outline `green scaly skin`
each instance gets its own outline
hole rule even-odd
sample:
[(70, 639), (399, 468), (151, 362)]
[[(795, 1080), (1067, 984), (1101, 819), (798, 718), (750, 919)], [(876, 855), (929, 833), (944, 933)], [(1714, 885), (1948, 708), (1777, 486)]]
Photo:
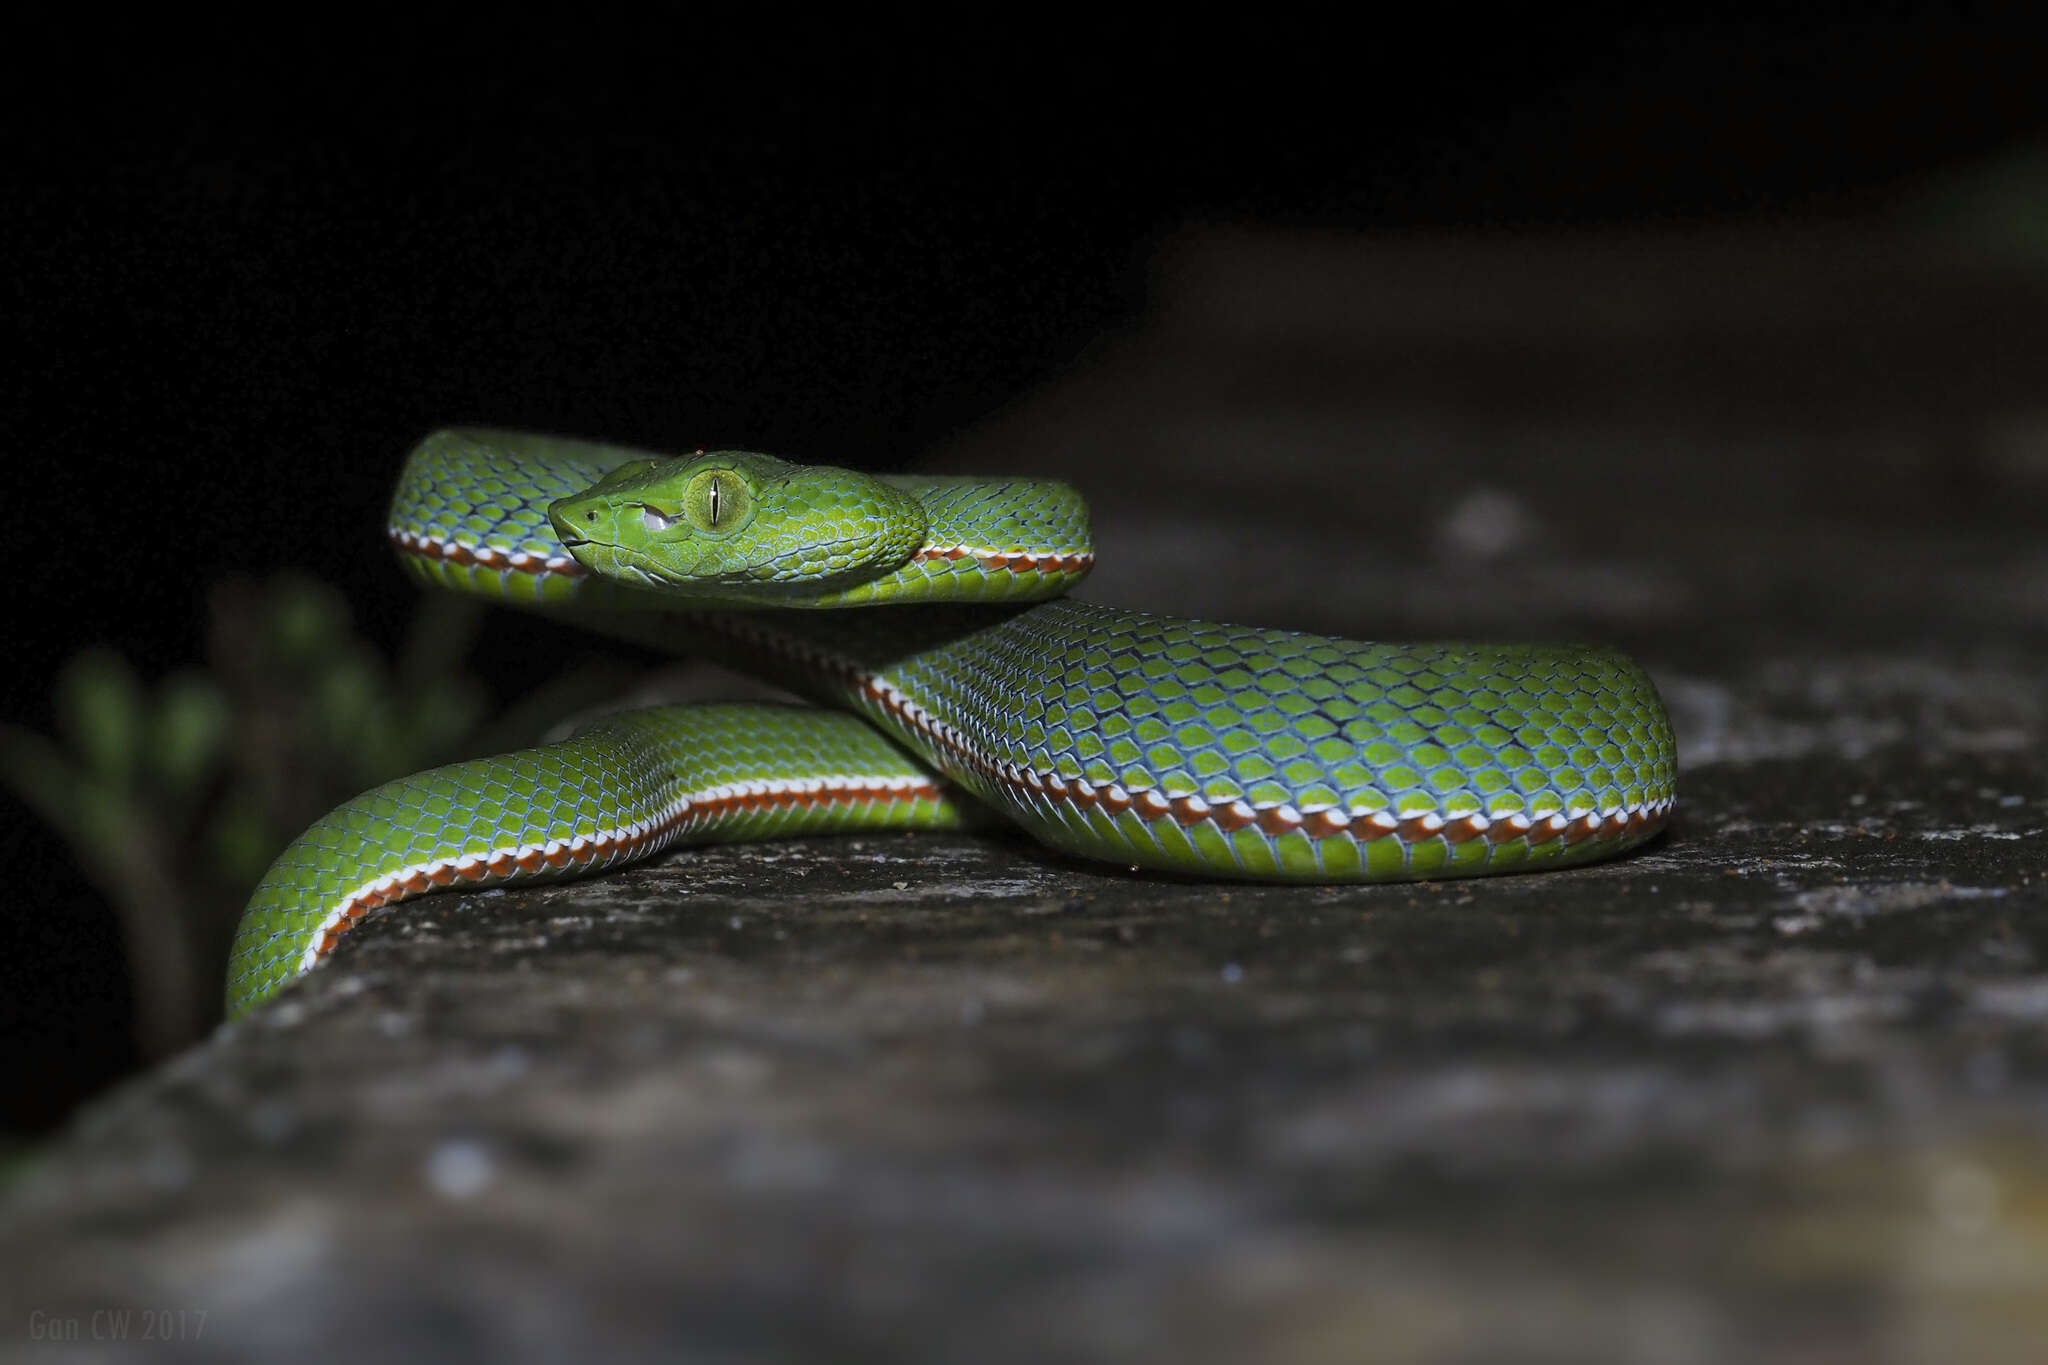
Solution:
[(229, 967), (228, 1008), (239, 1015), (322, 958), (343, 931), (374, 907), (442, 887), (582, 873), (684, 843), (893, 828), (955, 828), (990, 807), (1049, 845), (1085, 857), (1203, 876), (1301, 882), (1395, 881), (1564, 866), (1613, 855), (1654, 835), (1673, 806), (1674, 748), (1666, 714), (1647, 675), (1619, 652), (1586, 646), (1362, 642), (1148, 615), (1060, 599), (1093, 563), (1085, 506), (1071, 488), (1047, 481), (869, 476), (735, 451), (668, 460), (618, 448), (502, 432), (452, 431), (429, 436), (409, 457), (389, 517), (403, 564), (426, 583), (530, 608), (607, 633), (742, 664), (837, 710), (731, 705), (656, 708), (607, 717), (559, 744), (453, 765), (387, 784), (338, 807), (281, 854), (244, 912)]

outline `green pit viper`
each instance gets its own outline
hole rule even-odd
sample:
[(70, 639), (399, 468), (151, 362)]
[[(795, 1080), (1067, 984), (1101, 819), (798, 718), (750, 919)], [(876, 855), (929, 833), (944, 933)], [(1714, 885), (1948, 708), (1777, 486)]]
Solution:
[(1395, 881), (1564, 866), (1613, 855), (1653, 836), (1674, 807), (1674, 741), (1653, 683), (1628, 657), (1606, 648), (1541, 644), (1373, 643), (1151, 615), (1064, 598), (1094, 562), (1085, 503), (1070, 486), (1045, 480), (866, 475), (734, 451), (664, 459), (627, 449), (502, 431), (436, 432), (410, 453), (389, 510), (389, 536), (405, 568), (428, 584), (530, 608), (610, 634), (735, 663), (831, 708), (742, 703), (655, 707), (603, 717), (563, 742), (442, 767), (381, 785), (328, 813), (277, 857), (243, 913), (229, 962), (228, 1010), (240, 1015), (320, 960), (371, 909), (438, 889), (593, 872), (679, 845), (828, 832), (956, 828), (993, 809), (1053, 849), (1113, 863), (1204, 877), (1314, 883)]

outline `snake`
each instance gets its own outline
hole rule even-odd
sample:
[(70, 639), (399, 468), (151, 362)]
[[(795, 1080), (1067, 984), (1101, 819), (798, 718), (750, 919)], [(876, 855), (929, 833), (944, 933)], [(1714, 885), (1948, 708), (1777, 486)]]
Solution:
[(1658, 834), (1674, 809), (1675, 748), (1668, 716), (1649, 674), (1618, 649), (1582, 644), (1366, 641), (1149, 614), (1069, 597), (1096, 559), (1086, 502), (1071, 485), (1046, 479), (863, 473), (736, 450), (665, 456), (619, 446), (501, 430), (459, 429), (431, 433), (407, 457), (388, 510), (388, 537), (404, 570), (428, 586), (482, 597), (621, 639), (703, 657), (752, 672), (800, 700), (659, 705), (604, 714), (561, 741), (402, 776), (342, 803), (278, 855), (244, 908), (229, 955), (226, 1010), (239, 1017), (327, 958), (349, 930), (377, 908), (442, 890), (591, 873), (682, 846), (863, 831), (968, 829), (1006, 821), (1054, 852), (1152, 874), (1291, 883), (1393, 882), (1562, 867), (1617, 855)]

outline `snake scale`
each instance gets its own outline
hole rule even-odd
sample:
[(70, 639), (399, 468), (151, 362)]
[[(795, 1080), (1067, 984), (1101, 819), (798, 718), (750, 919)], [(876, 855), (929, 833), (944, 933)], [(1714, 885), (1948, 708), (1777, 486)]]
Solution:
[(1094, 563), (1085, 504), (1070, 487), (1052, 481), (867, 475), (735, 451), (666, 459), (615, 447), (493, 430), (436, 432), (410, 453), (389, 512), (389, 536), (405, 568), (428, 584), (530, 608), (604, 633), (739, 664), (827, 707), (735, 703), (657, 707), (605, 716), (560, 743), (450, 765), (387, 783), (332, 810), (279, 855), (243, 912), (229, 963), (228, 1009), (240, 1015), (323, 958), (348, 928), (376, 907), (442, 888), (589, 872), (683, 844), (859, 830), (954, 828), (991, 809), (1051, 847), (1090, 858), (1206, 877), (1303, 882), (1395, 881), (1564, 866), (1616, 854), (1654, 835), (1674, 806), (1674, 748), (1667, 715), (1647, 674), (1613, 649), (1543, 644), (1374, 643), (1141, 614), (1064, 598)]

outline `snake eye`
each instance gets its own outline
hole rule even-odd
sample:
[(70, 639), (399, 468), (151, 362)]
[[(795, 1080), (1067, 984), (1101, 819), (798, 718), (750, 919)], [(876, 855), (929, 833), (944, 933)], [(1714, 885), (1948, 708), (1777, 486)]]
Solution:
[(750, 521), (753, 508), (752, 491), (744, 479), (734, 470), (721, 468), (703, 471), (691, 480), (684, 493), (682, 511), (698, 531), (715, 535), (724, 535), (739, 530)]

